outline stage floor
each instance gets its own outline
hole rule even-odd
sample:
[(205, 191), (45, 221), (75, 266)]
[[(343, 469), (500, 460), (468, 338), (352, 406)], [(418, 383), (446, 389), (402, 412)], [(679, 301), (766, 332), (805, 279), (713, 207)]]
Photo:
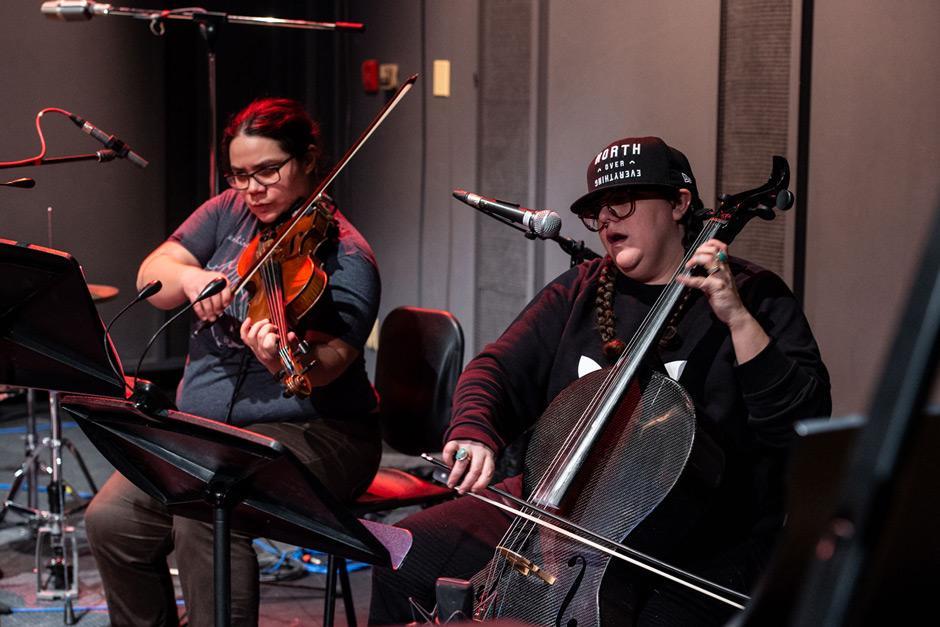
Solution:
[[(0, 617), (3, 627), (64, 624), (63, 601), (37, 599), (36, 546), (35, 531), (23, 515), (10, 511), (0, 526), (0, 603), (12, 607), (13, 614)], [(282, 567), (272, 574), (262, 576), (260, 618), (260, 625), (306, 626), (322, 624), (325, 575), (305, 572), (297, 566), (293, 568)], [(77, 624), (86, 627), (109, 624), (101, 581), (86, 541), (82, 514), (78, 513), (70, 517), (69, 523), (74, 527), (79, 549), (79, 596), (75, 603)], [(23, 462), (26, 415), (25, 399), (20, 398), (0, 402), (0, 498), (6, 499), (15, 472)], [(97, 485), (101, 486), (114, 470), (67, 415), (63, 415), (63, 436), (77, 447)], [(350, 572), (353, 599), (359, 625), (366, 625), (370, 590), (370, 568)], [(91, 491), (72, 455), (65, 450), (63, 457), (63, 477), (82, 498)], [(41, 400), (37, 405), (42, 411), (37, 417), (40, 438), (48, 436), (48, 413), (44, 394), (37, 393)], [(399, 466), (416, 464), (415, 459), (386, 451), (382, 464)], [(347, 625), (343, 604), (341, 597), (337, 601), (335, 625)], [(263, 566), (277, 560), (274, 555), (258, 546), (259, 556)], [(40, 480), (39, 506), (47, 509), (44, 480)], [(26, 505), (26, 490), (21, 490), (15, 502)], [(81, 502), (79, 498), (71, 497), (66, 509)], [(181, 616), (185, 610), (178, 592)], [(394, 520), (400, 518), (403, 512), (395, 512)]]

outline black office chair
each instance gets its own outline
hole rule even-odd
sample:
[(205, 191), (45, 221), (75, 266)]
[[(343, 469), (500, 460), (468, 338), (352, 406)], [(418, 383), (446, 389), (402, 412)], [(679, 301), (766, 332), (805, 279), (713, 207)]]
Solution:
[[(463, 332), (457, 319), (449, 312), (415, 307), (398, 307), (387, 315), (380, 330), (374, 383), (380, 397), (379, 409), (384, 441), (399, 452), (410, 455), (440, 451), (444, 433), (449, 423), (453, 390), (462, 367), (464, 344)], [(428, 506), (453, 497), (453, 491), (398, 468), (382, 467), (366, 492), (355, 503), (352, 509), (359, 516), (417, 505)], [(337, 576), (340, 583), (348, 625), (355, 627), (356, 621), (345, 559), (329, 555), (328, 559), (324, 619), (325, 627), (333, 624)]]

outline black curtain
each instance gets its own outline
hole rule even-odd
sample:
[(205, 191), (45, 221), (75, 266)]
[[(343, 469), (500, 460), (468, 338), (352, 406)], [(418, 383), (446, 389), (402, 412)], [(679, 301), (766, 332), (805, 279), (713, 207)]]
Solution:
[[(336, 121), (343, 119), (343, 102), (335, 98), (338, 62), (345, 48), (344, 38), (362, 36), (358, 34), (226, 24), (220, 24), (215, 39), (217, 88), (218, 138), (230, 117), (257, 97), (274, 96), (291, 97), (305, 102), (308, 110), (321, 125), (328, 155), (343, 151), (334, 144), (342, 133)], [(198, 206), (209, 197), (209, 123), (207, 43), (196, 23), (168, 20), (165, 33), (166, 49), (165, 55), (166, 89), (165, 97), (167, 174), (166, 187), (166, 226), (168, 235)], [(198, 5), (210, 11), (220, 11), (230, 14), (324, 21), (344, 20), (344, 2), (329, 0), (246, 0), (206, 1)], [(185, 355), (187, 347), (186, 325), (178, 325), (167, 336), (166, 355), (171, 358)], [(135, 5), (157, 8), (177, 8), (195, 6), (190, 0)]]

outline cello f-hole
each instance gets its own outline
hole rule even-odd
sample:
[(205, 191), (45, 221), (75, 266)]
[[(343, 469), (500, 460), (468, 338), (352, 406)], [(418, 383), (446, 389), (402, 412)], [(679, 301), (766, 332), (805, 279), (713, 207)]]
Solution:
[[(580, 585), (585, 573), (587, 563), (583, 556), (579, 555), (574, 555), (568, 560), (567, 564), (569, 568), (574, 568), (580, 562), (581, 566), (579, 572), (565, 596), (559, 608), (555, 623), (556, 627), (561, 627), (564, 614), (568, 607), (571, 603)], [(577, 627), (577, 619), (571, 618), (564, 624), (568, 627)]]

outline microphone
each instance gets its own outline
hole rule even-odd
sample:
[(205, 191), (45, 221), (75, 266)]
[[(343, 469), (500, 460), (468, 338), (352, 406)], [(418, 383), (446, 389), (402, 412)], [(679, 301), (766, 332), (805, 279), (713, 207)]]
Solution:
[(134, 376), (134, 392), (131, 398), (137, 408), (145, 413), (174, 408), (174, 404), (156, 386), (149, 382), (139, 384), (139, 371), (144, 358), (156, 339), (164, 330), (170, 324), (184, 313), (190, 311), (196, 303), (211, 297), (222, 291), (227, 284), (227, 279), (220, 277), (208, 283), (195, 299), (175, 314), (162, 325), (150, 339), (140, 357), (136, 366)]
[(127, 159), (140, 168), (146, 168), (149, 162), (134, 151), (124, 142), (113, 135), (110, 135), (89, 122), (78, 116), (70, 113), (69, 118), (87, 134), (88, 134), (100, 142), (108, 149), (113, 151), (118, 157)]
[(561, 227), (561, 218), (556, 212), (548, 210), (534, 211), (514, 204), (487, 198), (459, 189), (452, 192), (455, 198), (487, 214), (498, 218), (508, 223), (521, 224), (527, 232), (526, 236), (531, 238), (552, 239), (558, 235)]
[(118, 369), (112, 358), (109, 348), (109, 333), (112, 325), (132, 307), (143, 300), (148, 298), (159, 292), (162, 288), (162, 282), (158, 280), (150, 282), (141, 289), (133, 300), (118, 312), (107, 325), (103, 340), (105, 353), (112, 369), (119, 379), (124, 380), (124, 386), (133, 393), (133, 389), (128, 385), (124, 376)]
[(21, 188), (31, 188), (35, 187), (35, 180), (31, 178), (23, 177), (12, 180), (4, 182), (0, 182), (0, 186), (5, 186)]
[(86, 21), (91, 19), (95, 15), (106, 15), (111, 8), (110, 4), (98, 3), (87, 0), (58, 0), (44, 2), (41, 6), (41, 11), (47, 18), (68, 21)]

